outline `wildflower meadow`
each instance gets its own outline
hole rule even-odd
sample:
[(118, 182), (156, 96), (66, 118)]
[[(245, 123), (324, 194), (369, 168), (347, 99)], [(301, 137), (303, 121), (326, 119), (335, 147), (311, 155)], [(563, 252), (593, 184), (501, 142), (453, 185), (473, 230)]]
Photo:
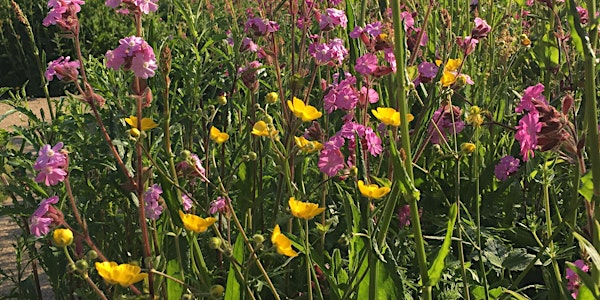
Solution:
[[(0, 129), (0, 215), (10, 217), (21, 230), (13, 243), (16, 271), (0, 270), (0, 283), (14, 284), (6, 298), (41, 299), (39, 273), (44, 272), (57, 299), (600, 299), (600, 145), (598, 119), (599, 15), (596, 0), (255, 0), (1, 0), (0, 98), (11, 108), (0, 112), (0, 120), (19, 114), (28, 124)], [(42, 97), (50, 109), (40, 115), (27, 105), (30, 96)]]

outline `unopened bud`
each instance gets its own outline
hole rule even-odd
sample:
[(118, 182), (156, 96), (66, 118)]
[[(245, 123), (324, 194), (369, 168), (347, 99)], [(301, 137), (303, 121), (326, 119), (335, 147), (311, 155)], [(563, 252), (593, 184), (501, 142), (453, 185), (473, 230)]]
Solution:
[(77, 270), (77, 268), (75, 264), (73, 263), (71, 263), (67, 265), (67, 271), (69, 272), (73, 272)]
[(137, 128), (133, 128), (129, 130), (129, 134), (132, 138), (136, 138), (140, 137), (141, 133)]
[(80, 272), (86, 272), (88, 270), (89, 266), (88, 262), (86, 260), (82, 259), (81, 259), (77, 261), (75, 265), (77, 270)]
[(257, 154), (254, 152), (252, 151), (248, 153), (248, 156), (249, 160), (253, 161), (257, 159)]
[(265, 237), (261, 234), (254, 234), (253, 236), (253, 240), (256, 244), (260, 244), (264, 243), (265, 239)]
[(276, 104), (279, 98), (279, 97), (277, 92), (271, 92), (267, 94), (265, 99), (267, 103), (272, 104)]
[(86, 256), (88, 260), (92, 261), (96, 259), (97, 257), (98, 259), (98, 253), (96, 251), (92, 250), (91, 250), (87, 252)]
[(223, 296), (225, 289), (222, 285), (215, 285), (211, 286), (209, 291), (210, 295), (211, 298), (216, 299), (220, 298)]
[(219, 105), (223, 106), (227, 104), (227, 99), (225, 95), (219, 95), (221, 96), (217, 96), (217, 101), (219, 104)]
[(216, 237), (213, 237), (209, 239), (209, 246), (210, 248), (215, 250), (220, 248), (222, 244), (222, 240), (220, 238)]

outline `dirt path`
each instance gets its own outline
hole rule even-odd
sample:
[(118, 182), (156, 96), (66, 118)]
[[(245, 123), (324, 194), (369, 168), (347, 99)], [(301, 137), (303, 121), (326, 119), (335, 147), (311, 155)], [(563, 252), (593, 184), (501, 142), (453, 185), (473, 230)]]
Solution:
[[(17, 268), (16, 262), (17, 260), (17, 252), (15, 248), (17, 244), (17, 238), (21, 233), (20, 229), (11, 217), (7, 216), (0, 216), (0, 245), (0, 269), (9, 275), (16, 276)], [(10, 131), (12, 126), (27, 126), (27, 117), (21, 113), (15, 112), (0, 121), (0, 128)], [(50, 285), (47, 278), (40, 267), (37, 267), (40, 276), (42, 299), (47, 300), (55, 299)], [(40, 110), (44, 110), (46, 118), (49, 116), (48, 106), (45, 99), (35, 99), (28, 102), (30, 108), (39, 118), (41, 115)], [(15, 287), (15, 283), (6, 281), (1, 284), (0, 289), (0, 298), (8, 297)], [(0, 117), (11, 110), (13, 108), (4, 103), (0, 102)], [(33, 273), (30, 265), (25, 271), (24, 278)], [(23, 253), (22, 261), (28, 261), (28, 254)], [(11, 205), (10, 201), (3, 201), (3, 205)], [(30, 298), (24, 295), (16, 295), (20, 300), (24, 297)]]

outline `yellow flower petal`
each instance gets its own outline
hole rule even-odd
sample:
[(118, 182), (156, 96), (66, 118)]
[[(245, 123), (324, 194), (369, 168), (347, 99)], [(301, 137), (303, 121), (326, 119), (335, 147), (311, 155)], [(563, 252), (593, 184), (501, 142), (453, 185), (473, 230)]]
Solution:
[[(145, 130), (147, 130), (155, 128), (159, 125), (152, 120), (153, 119), (147, 118), (142, 118), (141, 124), (142, 128), (140, 129)], [(125, 118), (126, 123), (130, 125), (133, 128), (137, 128), (137, 124), (138, 120), (136, 116), (130, 116), (129, 118)]]
[(129, 264), (121, 264), (119, 265), (115, 262), (96, 262), (95, 266), (98, 273), (107, 283), (112, 284), (119, 284), (124, 287), (126, 287), (136, 283), (144, 279), (148, 276), (146, 273), (140, 273), (141, 267)]
[(312, 153), (321, 150), (323, 146), (320, 142), (316, 141), (310, 141), (305, 138), (301, 136), (302, 137), (294, 137), (296, 144), (301, 151), (305, 153)]
[(359, 179), (358, 184), (359, 190), (363, 196), (369, 198), (374, 199), (378, 199), (383, 197), (388, 194), (391, 190), (389, 187), (379, 187), (379, 186), (375, 184), (371, 184), (365, 185), (363, 181)]
[(252, 130), (252, 134), (259, 136), (269, 136), (269, 134), (268, 125), (263, 121), (259, 121), (255, 123)]
[(294, 96), (293, 101), (288, 100), (287, 102), (288, 106), (295, 116), (302, 119), (303, 122), (309, 122), (319, 118), (322, 116), (322, 113), (320, 112), (314, 107), (310, 105), (306, 105), (303, 101), (295, 97)]
[(292, 215), (299, 218), (306, 219), (311, 219), (325, 210), (325, 208), (319, 208), (317, 204), (313, 203), (309, 203), (296, 200), (294, 197), (290, 197), (289, 202), (288, 202)]
[(218, 220), (212, 217), (204, 218), (191, 214), (185, 214), (180, 209), (179, 214), (184, 226), (187, 230), (192, 231), (198, 233), (203, 233), (212, 225)]
[(54, 230), (53, 235), (53, 240), (56, 246), (60, 247), (64, 247), (72, 244), (74, 236), (72, 231), (70, 229), (66, 228), (58, 228)]
[(229, 135), (226, 133), (221, 132), (220, 130), (213, 126), (210, 130), (210, 136), (211, 140), (215, 141), (216, 143), (221, 144), (225, 142), (229, 139)]
[(278, 253), (289, 257), (294, 257), (298, 256), (298, 253), (292, 249), (291, 244), (291, 240), (281, 233), (281, 231), (279, 225), (276, 225), (273, 231), (273, 233), (271, 237), (271, 241), (276, 248)]

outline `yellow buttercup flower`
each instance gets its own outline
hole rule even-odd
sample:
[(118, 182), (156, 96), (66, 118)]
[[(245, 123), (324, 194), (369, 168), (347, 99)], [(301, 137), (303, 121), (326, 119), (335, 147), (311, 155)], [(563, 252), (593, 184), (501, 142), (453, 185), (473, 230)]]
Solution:
[[(157, 127), (159, 125), (150, 118), (142, 118), (141, 125), (141, 130), (149, 130)], [(137, 117), (133, 116), (128, 117), (130, 118), (125, 118), (126, 123), (128, 124), (133, 128), (137, 128), (137, 121), (138, 123)]]
[(482, 114), (481, 108), (477, 106), (471, 106), (469, 110), (466, 114), (466, 118), (465, 118), (467, 122), (475, 127), (478, 127), (482, 125), (484, 120)]
[(476, 148), (475, 144), (468, 142), (466, 143), (462, 143), (461, 146), (461, 151), (465, 154), (470, 154), (474, 152)]
[(56, 246), (61, 247), (63, 247), (71, 245), (73, 241), (73, 232), (69, 229), (63, 228), (59, 228), (54, 230), (53, 235), (53, 240)]
[(306, 105), (303, 101), (295, 97), (294, 96), (293, 101), (288, 100), (287, 102), (288, 106), (295, 116), (302, 119), (305, 122), (309, 122), (319, 118), (322, 116), (322, 113), (320, 112), (314, 107), (310, 105)]
[(294, 198), (295, 197), (290, 197), (289, 201), (289, 205), (292, 215), (299, 218), (306, 219), (311, 219), (325, 210), (325, 208), (318, 208), (318, 204), (299, 201)]
[(462, 64), (462, 60), (460, 59), (449, 59), (444, 68), (444, 71), (453, 72), (457, 71), (461, 65)]
[(273, 128), (269, 128), (271, 127), (265, 122), (263, 121), (259, 121), (254, 124), (251, 134), (258, 136), (274, 136), (278, 134), (278, 131)]
[[(377, 110), (372, 110), (373, 115), (380, 121), (386, 125), (395, 126), (400, 126), (400, 113), (393, 108), (383, 107), (378, 107)], [(407, 114), (407, 122), (414, 120), (414, 116), (411, 114)]]
[(294, 137), (296, 144), (300, 149), (302, 152), (307, 153), (312, 153), (321, 150), (323, 146), (320, 142), (316, 141), (310, 141), (305, 138), (301, 136), (302, 137)]
[(374, 199), (378, 199), (383, 197), (388, 194), (391, 190), (389, 187), (379, 187), (379, 186), (375, 184), (371, 184), (365, 185), (363, 181), (359, 179), (358, 184), (359, 190), (363, 196), (369, 198)]
[(441, 83), (443, 87), (448, 87), (455, 83), (457, 78), (457, 74), (454, 72), (448, 71), (444, 71), (442, 76), (440, 80), (440, 84)]
[(222, 132), (218, 129), (216, 127), (212, 126), (210, 130), (210, 136), (211, 140), (215, 141), (216, 143), (221, 144), (225, 142), (229, 139), (229, 134)]
[(203, 233), (212, 225), (218, 220), (212, 217), (204, 218), (191, 214), (185, 214), (180, 209), (179, 214), (184, 226), (187, 230), (192, 231), (198, 233)]
[(281, 231), (279, 225), (276, 225), (273, 231), (273, 233), (271, 237), (271, 241), (276, 248), (278, 253), (290, 257), (294, 257), (298, 256), (298, 253), (291, 248), (291, 240), (281, 233)]
[(271, 92), (267, 94), (265, 98), (266, 98), (266, 102), (270, 104), (274, 104), (278, 101), (279, 97), (278, 93), (276, 92)]
[(147, 278), (148, 274), (144, 273), (140, 273), (141, 267), (129, 264), (121, 264), (119, 265), (115, 262), (96, 262), (95, 266), (98, 273), (107, 283), (112, 284), (119, 284), (124, 287), (129, 286)]

